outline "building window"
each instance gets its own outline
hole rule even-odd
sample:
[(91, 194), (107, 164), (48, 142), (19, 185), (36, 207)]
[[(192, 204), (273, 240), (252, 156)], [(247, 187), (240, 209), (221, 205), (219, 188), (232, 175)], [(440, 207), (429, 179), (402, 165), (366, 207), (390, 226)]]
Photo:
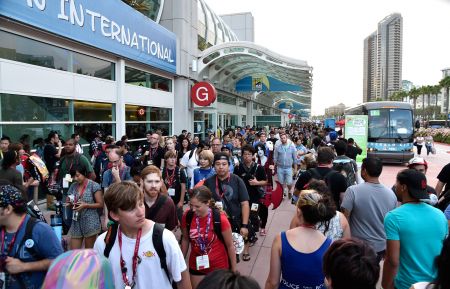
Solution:
[(90, 143), (95, 136), (96, 131), (101, 130), (104, 135), (115, 135), (115, 105), (110, 103), (101, 103), (31, 96), (24, 95), (0, 94), (0, 105), (1, 109), (0, 124), (0, 135), (5, 135), (10, 137), (13, 142), (17, 142), (21, 136), (28, 134), (31, 142), (39, 138), (46, 138), (49, 132), (52, 130), (58, 131), (63, 140), (68, 139), (72, 133), (79, 133), (81, 137), (81, 144), (85, 144)]
[(168, 108), (146, 107), (147, 106), (131, 105), (127, 104), (125, 107), (126, 115), (126, 133), (130, 140), (135, 139), (141, 138), (145, 138), (146, 132), (152, 130), (154, 131), (160, 129), (164, 136), (171, 135), (172, 131), (172, 109)]
[(83, 101), (73, 101), (74, 113), (74, 119), (78, 121), (115, 121), (115, 115), (113, 109), (113, 104), (109, 103), (103, 103)]
[(81, 74), (104, 79), (115, 80), (115, 65), (114, 63), (72, 51), (52, 45), (3, 31), (0, 31), (0, 58), (21, 62), (44, 67)]
[(172, 92), (172, 80), (164, 77), (136, 69), (129, 67), (125, 67), (125, 82), (133, 85), (165, 91)]

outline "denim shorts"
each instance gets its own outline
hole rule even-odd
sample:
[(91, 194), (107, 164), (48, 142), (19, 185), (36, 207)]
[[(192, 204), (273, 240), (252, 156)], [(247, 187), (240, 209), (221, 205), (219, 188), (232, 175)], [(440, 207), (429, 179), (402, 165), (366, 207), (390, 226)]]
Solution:
[(291, 185), (293, 181), (293, 169), (291, 168), (283, 168), (277, 167), (277, 171), (278, 181), (282, 184)]

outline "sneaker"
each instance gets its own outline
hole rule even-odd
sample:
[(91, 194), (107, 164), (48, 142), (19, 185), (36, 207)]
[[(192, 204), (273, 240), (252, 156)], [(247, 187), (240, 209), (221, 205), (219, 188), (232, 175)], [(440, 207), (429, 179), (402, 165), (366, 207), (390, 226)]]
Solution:
[(266, 234), (267, 234), (265, 229), (260, 229), (260, 236), (266, 236)]

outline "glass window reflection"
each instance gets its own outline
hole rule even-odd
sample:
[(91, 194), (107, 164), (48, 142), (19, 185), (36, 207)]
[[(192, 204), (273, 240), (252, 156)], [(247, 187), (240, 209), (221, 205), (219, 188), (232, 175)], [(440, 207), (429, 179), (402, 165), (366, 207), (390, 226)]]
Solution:
[(171, 92), (172, 90), (172, 80), (164, 77), (129, 67), (125, 67), (125, 82), (129, 84), (155, 89)]
[(116, 120), (112, 117), (114, 116), (113, 109), (113, 104), (109, 103), (90, 102), (84, 101), (74, 101), (74, 120), (79, 121), (111, 121)]
[(69, 100), (22, 95), (4, 94), (0, 94), (1, 98), (1, 121), (32, 121), (36, 122), (45, 121), (69, 121)]

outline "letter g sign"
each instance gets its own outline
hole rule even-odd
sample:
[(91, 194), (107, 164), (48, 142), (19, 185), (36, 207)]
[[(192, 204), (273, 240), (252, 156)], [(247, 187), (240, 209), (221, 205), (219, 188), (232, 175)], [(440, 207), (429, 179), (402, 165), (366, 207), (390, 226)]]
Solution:
[(198, 105), (199, 106), (208, 106), (213, 103), (216, 99), (217, 94), (215, 88), (211, 83), (207, 82), (199, 82), (195, 84), (194, 85), (191, 90), (191, 98), (194, 104)]

